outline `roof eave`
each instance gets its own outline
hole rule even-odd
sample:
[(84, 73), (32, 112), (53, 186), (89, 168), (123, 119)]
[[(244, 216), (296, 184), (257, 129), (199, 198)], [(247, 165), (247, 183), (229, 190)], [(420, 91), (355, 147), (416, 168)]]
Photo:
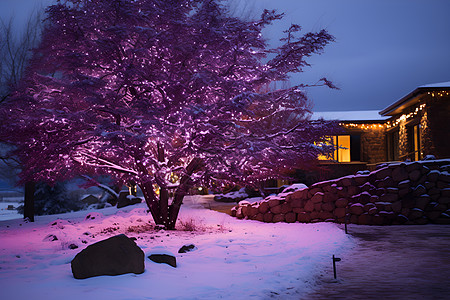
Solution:
[(418, 96), (427, 92), (429, 92), (439, 90), (450, 90), (450, 87), (419, 87), (414, 90), (408, 94), (392, 104), (379, 112), (380, 115), (385, 116), (393, 116), (399, 113), (395, 111), (400, 108), (402, 106), (409, 107), (408, 102), (413, 102), (416, 98)]

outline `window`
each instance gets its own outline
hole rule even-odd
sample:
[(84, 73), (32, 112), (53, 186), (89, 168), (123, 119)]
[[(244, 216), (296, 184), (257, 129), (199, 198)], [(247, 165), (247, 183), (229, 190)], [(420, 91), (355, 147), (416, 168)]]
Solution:
[(421, 160), (420, 159), (420, 125), (415, 125), (414, 128), (414, 151), (415, 161)]
[(360, 135), (340, 135), (336, 136), (331, 136), (329, 139), (328, 145), (338, 145), (333, 154), (332, 157), (327, 157), (323, 155), (319, 155), (319, 160), (333, 160), (339, 162), (343, 162), (360, 161)]
[(421, 159), (421, 151), (420, 130), (420, 124), (415, 124), (415, 125), (408, 127), (408, 140), (409, 150), (408, 157), (412, 160), (417, 161)]
[(388, 156), (387, 154), (388, 161), (398, 161), (399, 159), (399, 132), (400, 131), (396, 130), (387, 134), (387, 146)]
[(361, 161), (361, 140), (360, 135), (350, 135), (350, 151), (351, 161)]
[(341, 136), (337, 136), (337, 141), (338, 149), (334, 151), (337, 151), (338, 161), (339, 162), (349, 162), (351, 161), (350, 156), (350, 135), (345, 135)]

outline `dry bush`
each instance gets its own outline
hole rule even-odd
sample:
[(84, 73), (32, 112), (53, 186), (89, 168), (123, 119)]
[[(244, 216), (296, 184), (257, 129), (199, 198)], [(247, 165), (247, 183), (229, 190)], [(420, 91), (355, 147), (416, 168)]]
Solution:
[(185, 231), (189, 231), (196, 232), (200, 231), (202, 232), (206, 230), (205, 227), (205, 226), (202, 221), (196, 219), (191, 217), (192, 218), (190, 218), (184, 220), (180, 219), (178, 222), (178, 230)]
[(149, 224), (146, 223), (141, 225), (130, 226), (127, 228), (127, 232), (130, 233), (143, 233), (148, 232), (153, 230), (153, 226)]

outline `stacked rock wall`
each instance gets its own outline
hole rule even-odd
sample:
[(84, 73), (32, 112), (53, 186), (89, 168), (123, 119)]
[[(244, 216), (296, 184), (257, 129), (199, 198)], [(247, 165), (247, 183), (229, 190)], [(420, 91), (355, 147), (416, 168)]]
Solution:
[(376, 163), (382, 161), (386, 161), (386, 145), (385, 130), (380, 128), (373, 128), (375, 129), (365, 131), (361, 133), (362, 156), (361, 160), (369, 163), (370, 164)]
[(232, 215), (238, 218), (244, 218), (268, 222), (326, 222), (351, 223), (365, 225), (418, 224), (436, 223), (443, 224), (450, 224), (450, 160), (438, 160), (407, 163), (400, 163), (388, 165), (370, 173), (353, 175), (330, 181), (316, 183), (309, 187), (287, 195), (270, 196), (262, 201), (252, 203), (242, 201), (232, 209)]

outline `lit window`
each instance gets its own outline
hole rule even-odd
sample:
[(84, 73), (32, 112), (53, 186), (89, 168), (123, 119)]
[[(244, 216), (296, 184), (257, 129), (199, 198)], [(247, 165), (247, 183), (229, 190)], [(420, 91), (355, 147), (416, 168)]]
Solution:
[(339, 148), (336, 150), (338, 155), (338, 161), (341, 162), (349, 162), (351, 161), (350, 150), (350, 135), (343, 135), (337, 137)]
[(333, 155), (330, 157), (328, 157), (324, 155), (319, 155), (318, 159), (321, 160), (332, 160), (340, 162), (350, 162), (351, 160), (351, 153), (350, 149), (351, 141), (350, 135), (341, 135), (337, 136), (334, 136), (330, 137), (328, 142), (325, 143), (328, 145), (338, 145), (338, 146), (334, 151)]
[[(337, 160), (337, 154), (336, 150), (335, 150), (332, 156), (328, 156), (320, 154), (318, 157), (319, 160)], [(319, 146), (328, 145), (336, 145), (336, 136), (330, 136), (332, 137), (327, 137), (327, 141), (324, 142), (319, 144)]]

